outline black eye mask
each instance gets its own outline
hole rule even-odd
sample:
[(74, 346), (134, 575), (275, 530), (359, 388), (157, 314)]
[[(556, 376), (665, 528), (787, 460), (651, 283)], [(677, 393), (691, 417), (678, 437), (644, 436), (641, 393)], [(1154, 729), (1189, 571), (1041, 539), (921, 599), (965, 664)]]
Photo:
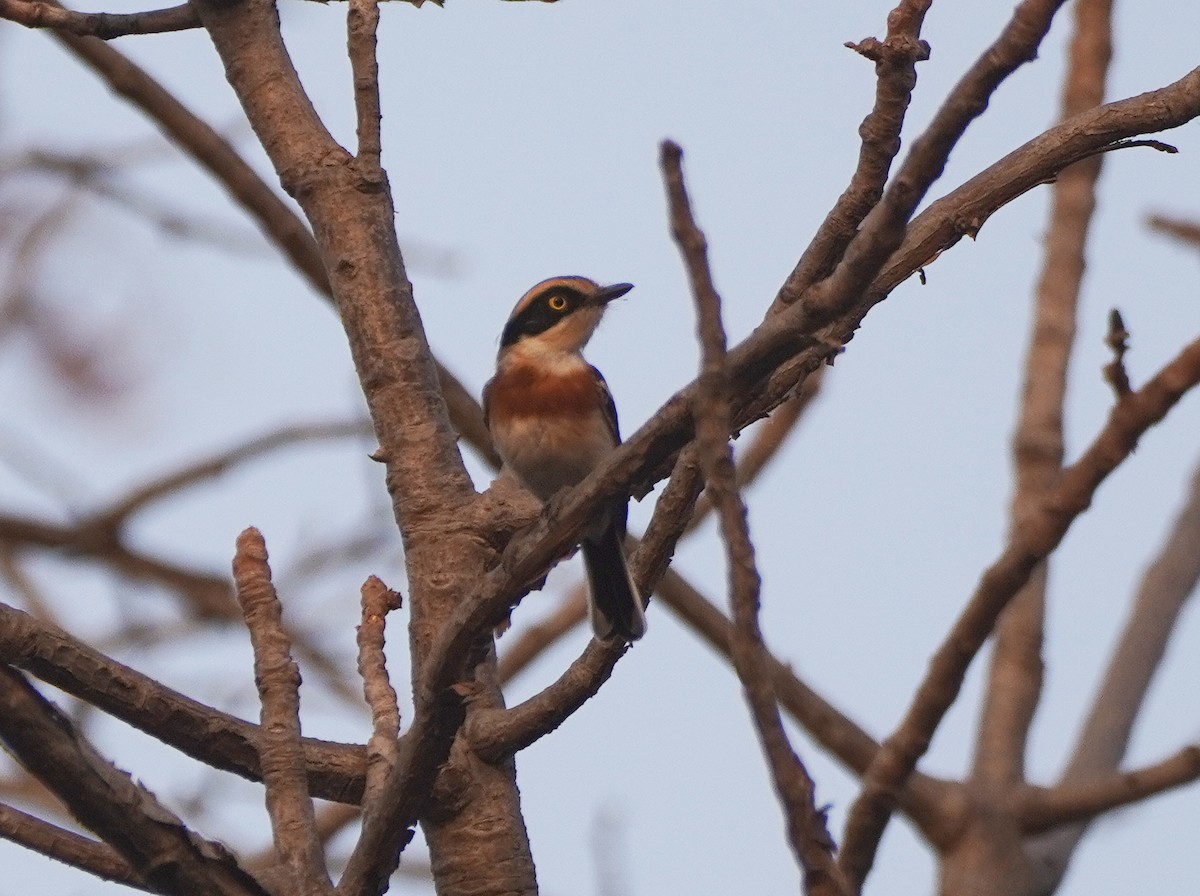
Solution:
[[(501, 339), (501, 347), (506, 347), (515, 343), (524, 337), (537, 335), (549, 329), (561, 320), (584, 304), (586, 297), (580, 292), (568, 287), (556, 286), (531, 300), (524, 309), (510, 320), (505, 327)], [(552, 298), (560, 298), (565, 300), (565, 305), (558, 311), (549, 306)]]

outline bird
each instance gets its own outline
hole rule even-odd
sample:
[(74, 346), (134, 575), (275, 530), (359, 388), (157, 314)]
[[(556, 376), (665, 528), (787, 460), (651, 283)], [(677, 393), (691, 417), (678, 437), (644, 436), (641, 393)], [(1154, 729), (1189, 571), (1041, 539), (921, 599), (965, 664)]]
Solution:
[[(583, 276), (560, 276), (541, 281), (526, 292), (516, 304), (502, 331), (495, 374), (483, 391), (484, 415), (495, 446), (504, 464), (529, 491), (545, 503), (559, 491), (582, 481), (620, 442), (616, 406), (602, 374), (582, 357), (582, 350), (598, 326), (609, 303), (632, 290), (630, 282), (603, 286)], [(646, 633), (645, 604), (629, 571), (623, 547), (628, 497), (606, 503), (582, 534), (580, 548), (589, 585), (589, 615), (594, 635), (602, 642), (635, 642)]]

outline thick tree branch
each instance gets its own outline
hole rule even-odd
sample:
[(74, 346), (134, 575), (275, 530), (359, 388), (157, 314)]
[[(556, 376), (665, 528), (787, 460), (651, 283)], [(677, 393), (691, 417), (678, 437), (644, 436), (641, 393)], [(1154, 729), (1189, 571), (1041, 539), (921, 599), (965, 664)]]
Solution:
[[(1015, 487), (1012, 503), (1012, 523), (1017, 526), (1041, 493), (1051, 487), (1059, 474), (1064, 454), (1063, 413), (1089, 227), (1095, 205), (1095, 186), (1100, 173), (1102, 156), (1094, 156), (1064, 170), (1053, 184), (1044, 261), (1036, 292), (1035, 311), (1018, 425), (1013, 441)], [(1043, 666), (1042, 654), (1047, 575), (1047, 564), (1042, 564), (1006, 610), (998, 623), (976, 745), (973, 777), (993, 787), (1007, 787), (1024, 781), (1024, 762), (1029, 730), (1041, 694)], [(1111, 57), (1111, 0), (1080, 0), (1075, 5), (1075, 30), (1069, 51), (1061, 117), (1062, 121), (1103, 103), (1108, 64)]]
[[(192, 757), (211, 766), (255, 781), (262, 777), (257, 748), (259, 726), (205, 706), (105, 656), (62, 631), (0, 603), (0, 661), (22, 669)], [(356, 803), (361, 799), (367, 759), (362, 746), (326, 742), (308, 738), (303, 741), (311, 793), (321, 798)]]
[(20, 673), (6, 666), (0, 669), (0, 737), (19, 762), (58, 796), (78, 820), (116, 850), (143, 879), (158, 892), (186, 896), (204, 893), (214, 896), (266, 896), (265, 892), (221, 846), (199, 839), (147, 791), (101, 757), (74, 728), (73, 724), (32, 688)]
[(884, 743), (866, 773), (863, 790), (850, 811), (841, 859), (854, 880), (861, 881), (869, 870), (898, 793), (929, 744), (936, 729), (957, 696), (970, 663), (994, 627), (997, 618), (1039, 564), (1058, 546), (1073, 521), (1089, 506), (1097, 488), (1133, 451), (1142, 433), (1161, 420), (1186, 392), (1200, 383), (1200, 339), (1195, 340), (1141, 389), (1116, 404), (1106, 425), (1083, 455), (1065, 470), (1054, 487), (1048, 490), (1014, 530), (1000, 558), (985, 572), (974, 594), (931, 660), (929, 669), (899, 727)]
[(57, 826), (9, 806), (0, 804), (0, 838), (13, 842), (54, 860), (79, 869), (101, 880), (112, 881), (146, 892), (155, 892), (124, 858), (109, 846)]

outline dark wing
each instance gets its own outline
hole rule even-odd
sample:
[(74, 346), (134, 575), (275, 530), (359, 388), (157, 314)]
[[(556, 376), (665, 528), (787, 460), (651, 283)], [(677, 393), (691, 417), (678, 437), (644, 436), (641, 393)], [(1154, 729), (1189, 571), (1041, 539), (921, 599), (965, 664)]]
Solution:
[[(591, 369), (599, 396), (599, 402), (604, 411), (606, 423), (613, 438), (614, 445), (621, 445), (618, 418), (615, 403), (602, 374), (593, 365)], [(616, 542), (618, 546), (624, 538), (626, 530), (628, 495), (614, 502), (612, 512), (611, 525), (616, 534)]]
[(615, 403), (601, 372), (592, 365), (590, 368), (595, 378), (596, 387), (599, 394), (599, 403), (604, 410), (607, 423), (615, 445), (621, 444), (618, 419)]

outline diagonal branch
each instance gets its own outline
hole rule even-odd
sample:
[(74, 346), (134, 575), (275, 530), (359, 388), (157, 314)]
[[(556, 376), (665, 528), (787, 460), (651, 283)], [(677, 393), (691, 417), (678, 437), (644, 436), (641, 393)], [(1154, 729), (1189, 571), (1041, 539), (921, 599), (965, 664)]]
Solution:
[(1131, 393), (1115, 406), (1106, 425), (1081, 457), (1064, 471), (1054, 488), (1047, 491), (1012, 533), (1003, 553), (983, 576), (973, 595), (931, 660), (928, 671), (899, 727), (884, 743), (867, 772), (862, 792), (850, 810), (841, 861), (854, 881), (861, 882), (871, 867), (878, 844), (894, 807), (897, 794), (928, 746), (939, 724), (958, 695), (968, 667), (995, 625), (997, 618), (1036, 568), (1059, 544), (1074, 520), (1088, 508), (1099, 485), (1132, 453), (1141, 435), (1164, 417), (1185, 393), (1200, 383), (1200, 339), (1196, 339), (1139, 391)]
[[(1134, 726), (1154, 676), (1160, 666), (1170, 638), (1200, 580), (1200, 464), (1193, 473), (1185, 501), (1162, 547), (1143, 575), (1137, 593), (1086, 718), (1076, 740), (1075, 750), (1054, 790), (1088, 786), (1116, 772), (1126, 752)], [(1060, 879), (1074, 850), (1086, 831), (1087, 818), (1078, 824), (1055, 831), (1033, 847), (1052, 876)]]
[(0, 804), (0, 838), (10, 841), (54, 860), (82, 870), (101, 880), (112, 881), (146, 892), (155, 892), (124, 858), (109, 846), (57, 826), (9, 806)]
[(203, 892), (215, 896), (265, 896), (265, 892), (220, 845), (199, 839), (149, 792), (101, 757), (63, 715), (30, 686), (20, 673), (6, 666), (0, 669), (0, 738), (18, 761), (59, 797), (78, 820), (116, 850), (143, 879), (158, 892), (188, 896)]
[[(259, 726), (201, 704), (109, 658), (57, 628), (37, 620), (23, 612), (0, 603), (0, 661), (19, 668), (208, 765), (255, 781), (263, 776), (257, 750)], [(367, 758), (361, 746), (326, 742), (306, 737), (303, 742), (311, 792), (321, 798), (356, 804), (361, 798)]]

